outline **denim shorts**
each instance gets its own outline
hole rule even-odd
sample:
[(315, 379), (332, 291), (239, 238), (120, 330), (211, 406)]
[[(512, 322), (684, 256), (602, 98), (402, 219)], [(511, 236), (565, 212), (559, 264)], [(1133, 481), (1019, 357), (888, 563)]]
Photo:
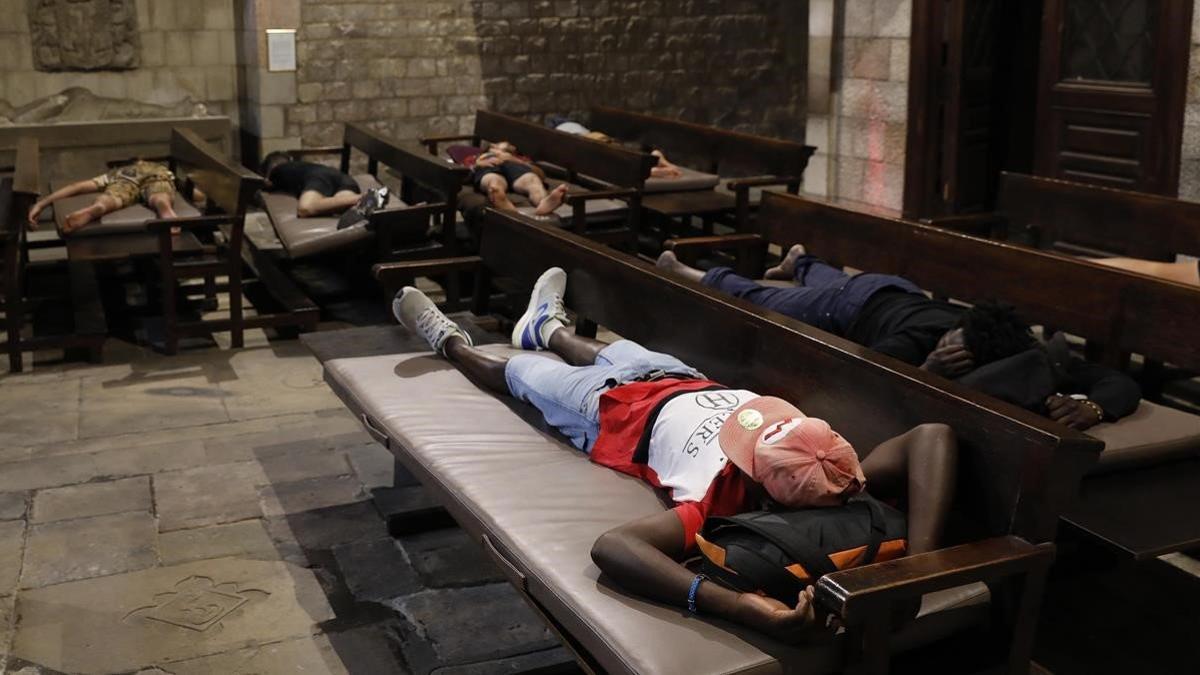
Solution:
[(677, 376), (697, 378), (702, 375), (673, 356), (650, 351), (630, 340), (621, 340), (601, 349), (592, 366), (573, 366), (535, 354), (523, 354), (512, 357), (508, 362), (505, 372), (508, 388), (513, 396), (536, 407), (542, 414), (546, 422), (568, 438), (575, 447), (589, 453), (599, 432), (599, 403), (601, 394), (613, 387), (633, 381), (655, 371)]

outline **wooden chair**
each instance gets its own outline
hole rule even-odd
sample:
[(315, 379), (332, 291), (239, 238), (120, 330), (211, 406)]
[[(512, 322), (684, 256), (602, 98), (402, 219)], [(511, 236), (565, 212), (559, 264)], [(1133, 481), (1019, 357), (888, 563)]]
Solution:
[[(1076, 257), (974, 237), (957, 232), (780, 194), (766, 195), (759, 216), (760, 235), (733, 237), (725, 245), (756, 253), (751, 258), (758, 262), (768, 242), (786, 249), (798, 242), (834, 265), (903, 276), (936, 295), (970, 302), (994, 298), (1014, 305), (1028, 321), (1049, 325), (1086, 339), (1090, 357), (1115, 367), (1126, 365), (1130, 352), (1200, 370), (1200, 344), (1189, 337), (1200, 334), (1200, 289), (1095, 264)], [(1066, 513), (1068, 522), (1138, 560), (1200, 544), (1200, 518), (1159, 518), (1162, 513), (1192, 513), (1189, 504), (1200, 485), (1200, 419), (1193, 415), (1144, 401), (1137, 412), (1125, 419), (1095, 427), (1089, 432), (1107, 443), (1094, 474), (1084, 481), (1084, 500)], [(674, 242), (676, 250), (710, 246), (711, 240)], [(757, 279), (762, 267), (745, 273)]]
[[(639, 232), (644, 183), (657, 160), (648, 154), (637, 153), (493, 112), (480, 110), (476, 114), (473, 134), (432, 137), (421, 139), (430, 153), (437, 157), (441, 144), (464, 140), (477, 147), (486, 142), (508, 141), (516, 146), (519, 153), (534, 158), (550, 179), (551, 187), (562, 181), (570, 185), (563, 216), (572, 230), (609, 243), (634, 246)], [(460, 205), (472, 214), (479, 213), (488, 201), (483, 195), (471, 191), (463, 195)]]
[[(875, 354), (861, 347), (688, 282), (662, 277), (651, 264), (565, 231), (488, 210), (480, 255), (458, 261), (493, 279), (504, 277), (528, 287), (545, 268), (559, 265), (569, 271), (567, 306), (578, 314), (578, 330), (589, 335), (599, 324), (649, 347), (675, 354), (715, 379), (786, 399), (842, 430), (857, 448), (866, 448), (924, 422), (948, 423), (959, 435), (961, 468), (955, 516), (962, 519), (963, 543), (941, 551), (835, 573), (819, 580), (817, 603), (839, 616), (848, 631), (832, 644), (813, 648), (785, 646), (739, 628), (686, 618), (681, 612), (632, 597), (601, 579), (588, 557), (589, 538), (613, 525), (603, 507), (589, 500), (587, 515), (558, 510), (552, 526), (543, 520), (540, 527), (521, 514), (537, 511), (543, 497), (552, 501), (564, 490), (525, 492), (519, 509), (509, 509), (483, 485), (444, 462), (429, 462), (418, 432), (389, 415), (393, 403), (377, 398), (395, 390), (389, 356), (372, 366), (354, 358), (326, 363), (327, 378), (372, 434), (414, 472), (468, 531), (480, 538), (512, 582), (576, 656), (586, 672), (887, 672), (892, 651), (934, 641), (959, 672), (1027, 672), (1045, 574), (1051, 561), (1056, 523), (1100, 449), (1100, 442), (1019, 409), (990, 401), (978, 394)], [(979, 581), (991, 588), (991, 626), (972, 636), (955, 631), (909, 640), (891, 632), (891, 610), (898, 602)], [(545, 461), (548, 482), (586, 480), (595, 487), (589, 494), (631, 494), (621, 499), (661, 509), (661, 503), (633, 495), (648, 487), (594, 467), (579, 467), (570, 449), (553, 461), (518, 443), (513, 430), (506, 428), (502, 447), (478, 446), (482, 461), (499, 462), (491, 453), (521, 447), (512, 461)], [(422, 262), (383, 264), (376, 271), (386, 287), (409, 277)], [(579, 528), (590, 533), (565, 543), (562, 533)], [(424, 365), (408, 376), (445, 370), (442, 366)], [(452, 440), (443, 432), (434, 444), (443, 449)], [(532, 444), (545, 436), (531, 428)], [(610, 506), (626, 514), (628, 504)]]
[(783, 187), (791, 194), (798, 193), (805, 169), (816, 147), (796, 142), (743, 133), (662, 117), (601, 106), (592, 108), (590, 115), (590, 127), (620, 140), (640, 145), (644, 150), (660, 149), (668, 156), (714, 176), (725, 183), (724, 189), (681, 190), (672, 188), (670, 180), (652, 179), (657, 185), (648, 185), (644, 208), (667, 219), (701, 217), (705, 234), (712, 234), (712, 223), (723, 215), (733, 214), (732, 226), (739, 232), (749, 232), (754, 205), (752, 190), (768, 187)]
[[(4, 248), (0, 267), (4, 275), (2, 308), (5, 318), (5, 341), (3, 346), (8, 355), (10, 373), (23, 371), (22, 352), (44, 349), (64, 349), (70, 357), (74, 352), (81, 352), (86, 360), (100, 362), (107, 331), (104, 309), (99, 297), (94, 270), (90, 263), (74, 262), (30, 268), (29, 243), (26, 237), (26, 214), (40, 195), (39, 142), (34, 136), (26, 136), (17, 141), (12, 176), (0, 180), (0, 247)], [(66, 289), (54, 289), (53, 295), (42, 295), (39, 280), (49, 275), (66, 279)], [(32, 326), (26, 322), (33, 317)]]

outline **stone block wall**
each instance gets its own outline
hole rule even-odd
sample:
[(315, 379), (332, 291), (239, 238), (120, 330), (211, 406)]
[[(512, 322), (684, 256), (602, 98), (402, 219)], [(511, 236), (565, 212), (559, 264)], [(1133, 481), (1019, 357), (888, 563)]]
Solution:
[[(236, 115), (237, 100), (234, 0), (136, 0), (141, 49), (140, 67), (132, 70), (80, 72), (42, 72), (34, 69), (26, 0), (0, 0), (0, 95), (0, 117), (40, 99), (74, 88), (83, 88), (102, 99), (172, 107), (176, 111), (181, 103), (203, 104), (210, 114)], [(87, 110), (75, 114), (87, 116)]]
[(1180, 198), (1192, 201), (1200, 201), (1200, 6), (1193, 9), (1193, 22), (1191, 30), (1191, 48), (1188, 69), (1188, 84), (1185, 107), (1184, 129), (1182, 142), (1179, 193)]
[(286, 135), (315, 146), (338, 140), (342, 122), (363, 121), (402, 139), (470, 131), (475, 108), (486, 108), (537, 119), (556, 114), (579, 115), (593, 104), (606, 104), (793, 139), (804, 139), (807, 2), (792, 0), (453, 0), (331, 2), (327, 0), (303, 0), (298, 49), (297, 103), (286, 111)]
[(849, 204), (896, 212), (902, 209), (906, 144), (908, 77), (912, 8), (910, 0), (810, 0), (809, 89), (807, 112), (807, 142), (819, 148), (805, 175), (804, 191)]

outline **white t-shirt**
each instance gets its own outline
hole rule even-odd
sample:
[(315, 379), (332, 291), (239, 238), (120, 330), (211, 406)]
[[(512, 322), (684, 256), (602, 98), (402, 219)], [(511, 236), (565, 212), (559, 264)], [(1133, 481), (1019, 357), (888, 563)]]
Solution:
[(655, 471), (662, 486), (670, 490), (672, 499), (677, 502), (700, 501), (704, 498), (717, 474), (727, 465), (728, 459), (721, 448), (718, 436), (723, 423), (737, 408), (759, 395), (746, 390), (723, 389), (684, 393), (669, 400), (660, 411), (652, 429), (648, 447), (648, 466)]

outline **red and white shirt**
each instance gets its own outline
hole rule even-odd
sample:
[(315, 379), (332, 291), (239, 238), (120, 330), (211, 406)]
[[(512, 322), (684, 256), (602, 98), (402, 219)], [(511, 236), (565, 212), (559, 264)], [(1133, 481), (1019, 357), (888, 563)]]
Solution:
[(728, 389), (708, 380), (666, 378), (650, 382), (639, 382), (618, 386), (603, 394), (600, 401), (600, 431), (591, 453), (593, 461), (621, 472), (640, 477), (652, 485), (665, 490), (676, 504), (674, 511), (683, 523), (686, 549), (695, 546), (695, 537), (708, 516), (729, 516), (756, 508), (753, 500), (748, 497), (742, 474), (729, 461), (719, 444), (719, 430), (733, 411), (758, 395), (746, 390)]

